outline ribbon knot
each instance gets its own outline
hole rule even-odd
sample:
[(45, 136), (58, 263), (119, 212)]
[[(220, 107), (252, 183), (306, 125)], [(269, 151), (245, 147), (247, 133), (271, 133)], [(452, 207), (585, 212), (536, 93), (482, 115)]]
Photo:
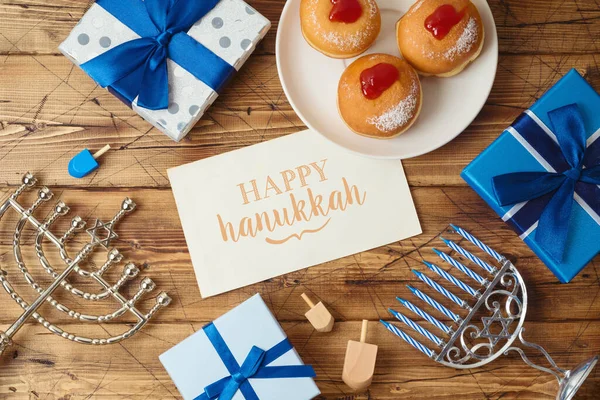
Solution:
[(249, 377), (244, 376), (241, 372), (237, 372), (232, 375), (233, 380), (237, 383), (240, 384), (244, 381), (248, 379)]
[(581, 177), (582, 172), (582, 168), (580, 167), (576, 167), (570, 169), (563, 172), (563, 176), (564, 175), (568, 178), (575, 181), (579, 181)]
[(109, 87), (123, 99), (131, 104), (137, 97), (137, 105), (152, 110), (166, 109), (169, 104), (169, 96), (167, 58), (169, 58), (217, 93), (235, 72), (235, 68), (186, 33), (193, 25), (215, 7), (219, 0), (128, 0), (97, 0), (96, 3), (141, 37), (121, 44), (82, 64), (81, 68), (102, 87)]
[(156, 41), (162, 46), (167, 46), (171, 40), (173, 34), (169, 31), (168, 30), (161, 33), (157, 36), (156, 37)]
[(311, 366), (303, 365), (279, 366), (269, 366), (269, 364), (276, 360), (293, 348), (289, 341), (285, 339), (266, 351), (254, 345), (240, 367), (215, 325), (211, 323), (202, 328), (230, 374), (205, 387), (203, 393), (193, 400), (231, 400), (239, 389), (246, 400), (260, 400), (248, 380), (249, 379), (298, 378), (306, 377), (311, 378), (315, 376), (315, 372)]
[[(595, 157), (586, 157), (586, 131), (581, 113), (577, 104), (571, 104), (550, 111), (548, 115), (562, 155), (561, 163), (563, 171), (531, 172), (517, 172), (500, 175), (492, 178), (493, 187), (499, 204), (505, 206), (545, 197), (549, 198), (539, 218), (536, 234), (536, 242), (550, 255), (558, 261), (563, 261), (566, 246), (570, 220), (576, 189), (584, 185), (600, 185), (600, 157), (595, 160), (596, 165), (590, 165), (590, 159)], [(552, 155), (560, 158), (560, 153)]]

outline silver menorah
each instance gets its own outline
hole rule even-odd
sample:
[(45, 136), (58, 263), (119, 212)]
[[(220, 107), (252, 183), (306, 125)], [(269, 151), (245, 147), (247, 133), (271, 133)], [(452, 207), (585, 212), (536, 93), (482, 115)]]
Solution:
[[(526, 341), (523, 337), (525, 317), (528, 303), (526, 287), (521, 275), (511, 262), (462, 228), (451, 225), (455, 232), (482, 251), (494, 262), (490, 264), (453, 241), (442, 238), (445, 244), (457, 255), (457, 259), (437, 249), (433, 249), (442, 261), (449, 264), (473, 281), (477, 282), (477, 290), (452, 274), (432, 263), (424, 261), (425, 266), (440, 278), (468, 295), (468, 301), (456, 295), (424, 273), (414, 270), (414, 274), (431, 289), (454, 303), (461, 310), (456, 313), (416, 287), (408, 286), (413, 295), (420, 301), (433, 308), (451, 320), (452, 324), (445, 324), (435, 317), (405, 299), (398, 298), (399, 302), (408, 310), (421, 318), (443, 333), (443, 339), (399, 312), (390, 309), (391, 314), (408, 327), (434, 344), (438, 350), (434, 351), (391, 323), (381, 320), (387, 329), (435, 361), (443, 365), (459, 369), (481, 367), (512, 351), (517, 352), (529, 366), (555, 376), (560, 386), (556, 400), (569, 400), (575, 395), (598, 361), (597, 355), (570, 370), (560, 369), (547, 352), (540, 346)], [(548, 360), (549, 368), (533, 363), (525, 352), (527, 348), (538, 351)], [(485, 271), (484, 277), (464, 264), (472, 264)], [(514, 344), (518, 337), (521, 346)]]
[[(70, 210), (61, 200), (55, 204), (52, 210), (42, 223), (34, 217), (34, 213), (42, 204), (52, 199), (52, 192), (46, 187), (40, 187), (36, 201), (27, 209), (18, 202), (18, 197), (36, 184), (36, 179), (28, 172), (22, 179), (22, 184), (0, 207), (0, 219), (4, 216), (7, 210), (12, 209), (20, 216), (16, 226), (13, 238), (13, 250), (16, 263), (25, 280), (37, 292), (38, 297), (30, 304), (17, 294), (7, 279), (7, 272), (0, 268), (0, 283), (10, 296), (24, 311), (18, 319), (4, 332), (0, 332), (0, 354), (12, 343), (12, 339), (30, 317), (34, 319), (51, 332), (64, 338), (79, 343), (95, 345), (113, 344), (128, 338), (138, 332), (154, 315), (159, 309), (169, 304), (171, 300), (167, 293), (161, 292), (156, 298), (156, 303), (146, 315), (134, 306), (144, 295), (155, 289), (155, 283), (148, 277), (142, 279), (138, 290), (132, 298), (126, 299), (119, 291), (127, 281), (136, 277), (140, 269), (133, 263), (126, 263), (118, 281), (111, 285), (103, 276), (110, 268), (122, 261), (123, 257), (117, 249), (110, 247), (112, 241), (118, 238), (113, 227), (125, 216), (136, 208), (136, 204), (128, 198), (123, 201), (120, 209), (110, 221), (105, 223), (98, 219), (87, 232), (91, 238), (71, 259), (66, 244), (80, 231), (85, 229), (86, 223), (79, 217), (73, 218), (67, 231), (60, 237), (54, 235), (50, 230), (51, 225), (60, 217), (65, 216)], [(104, 338), (93, 338), (78, 336), (68, 332), (53, 324), (41, 315), (38, 310), (44, 302), (48, 302), (58, 310), (72, 318), (83, 322), (102, 323), (118, 318), (129, 311), (137, 318), (137, 322), (128, 330), (118, 335)], [(102, 315), (86, 315), (72, 309), (54, 299), (51, 295), (60, 287), (77, 297), (91, 301), (98, 301), (112, 297), (120, 304), (120, 308), (110, 314)], [(35, 253), (41, 265), (54, 281), (44, 289), (33, 277), (26, 266), (21, 250), (21, 237), (28, 222), (37, 232), (35, 243)], [(102, 289), (97, 293), (88, 293), (77, 288), (68, 281), (70, 274), (77, 274), (98, 283)], [(56, 271), (46, 257), (43, 246), (45, 238), (56, 247), (65, 267), (60, 273)], [(98, 247), (108, 251), (106, 262), (99, 268), (90, 271), (80, 267)]]

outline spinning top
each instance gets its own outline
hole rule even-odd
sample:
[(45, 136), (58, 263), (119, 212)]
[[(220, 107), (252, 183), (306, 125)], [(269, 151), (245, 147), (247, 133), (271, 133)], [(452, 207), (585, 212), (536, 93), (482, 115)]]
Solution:
[(307, 312), (305, 314), (306, 317), (313, 326), (318, 332), (329, 332), (332, 330), (335, 320), (331, 314), (323, 304), (322, 301), (315, 305), (308, 297), (304, 292), (301, 296), (311, 309)]
[(371, 384), (377, 355), (378, 346), (369, 343), (365, 343), (367, 334), (368, 320), (363, 320), (362, 323), (360, 342), (350, 340), (348, 342), (343, 370), (342, 379), (349, 387), (357, 391), (365, 389)]
[(110, 145), (106, 145), (100, 150), (93, 154), (86, 148), (70, 160), (68, 168), (69, 173), (72, 177), (77, 178), (82, 178), (97, 169), (99, 166), (97, 159), (107, 152), (110, 148)]

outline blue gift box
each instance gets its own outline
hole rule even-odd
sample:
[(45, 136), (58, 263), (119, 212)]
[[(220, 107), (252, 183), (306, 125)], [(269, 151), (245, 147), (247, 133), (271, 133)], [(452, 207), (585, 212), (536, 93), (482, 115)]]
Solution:
[(164, 353), (159, 358), (179, 390), (184, 400), (310, 400), (321, 393), (312, 379), (315, 375), (312, 367), (304, 365), (298, 354), (289, 341), (285, 333), (259, 294), (256, 294)]
[[(520, 119), (526, 118), (537, 125), (527, 138), (517, 130), (519, 119), (464, 169), (461, 176), (494, 210), (505, 221), (510, 224), (523, 240), (559, 279), (562, 283), (567, 283), (581, 271), (600, 251), (600, 186), (586, 184), (585, 193), (580, 196), (576, 189), (568, 227), (568, 233), (563, 257), (560, 261), (541, 247), (536, 237), (539, 216), (551, 195), (513, 205), (500, 206), (493, 185), (492, 178), (500, 175), (518, 172), (553, 171), (552, 162), (547, 160), (553, 158), (557, 152), (556, 138), (550, 128), (552, 124), (548, 112), (575, 103), (580, 111), (585, 127), (587, 142), (585, 161), (586, 165), (598, 165), (600, 161), (600, 96), (574, 68), (562, 78), (523, 114)], [(537, 145), (531, 146), (532, 141), (539, 141)]]

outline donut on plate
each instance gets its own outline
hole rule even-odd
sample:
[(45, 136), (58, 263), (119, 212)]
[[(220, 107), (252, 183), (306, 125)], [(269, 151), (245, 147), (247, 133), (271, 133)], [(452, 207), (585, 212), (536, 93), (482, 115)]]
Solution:
[(348, 58), (356, 56), (362, 53), (371, 46), (379, 34), (381, 25), (381, 16), (375, 0), (301, 0), (300, 7), (300, 19), (303, 36), (310, 45), (318, 51), (330, 57), (337, 58)]
[(347, 67), (341, 77), (338, 87), (338, 107), (340, 115), (349, 128), (357, 134), (380, 139), (388, 139), (399, 135), (407, 130), (416, 120), (421, 109), (422, 101), (422, 92), (418, 74), (405, 60), (386, 54), (371, 54), (359, 58)]
[(484, 27), (478, 10), (470, 0), (418, 0), (397, 23), (396, 30), (398, 47), (404, 58), (422, 75), (433, 75), (443, 77), (449, 77), (460, 73), (467, 65), (478, 57), (482, 50), (484, 42)]

